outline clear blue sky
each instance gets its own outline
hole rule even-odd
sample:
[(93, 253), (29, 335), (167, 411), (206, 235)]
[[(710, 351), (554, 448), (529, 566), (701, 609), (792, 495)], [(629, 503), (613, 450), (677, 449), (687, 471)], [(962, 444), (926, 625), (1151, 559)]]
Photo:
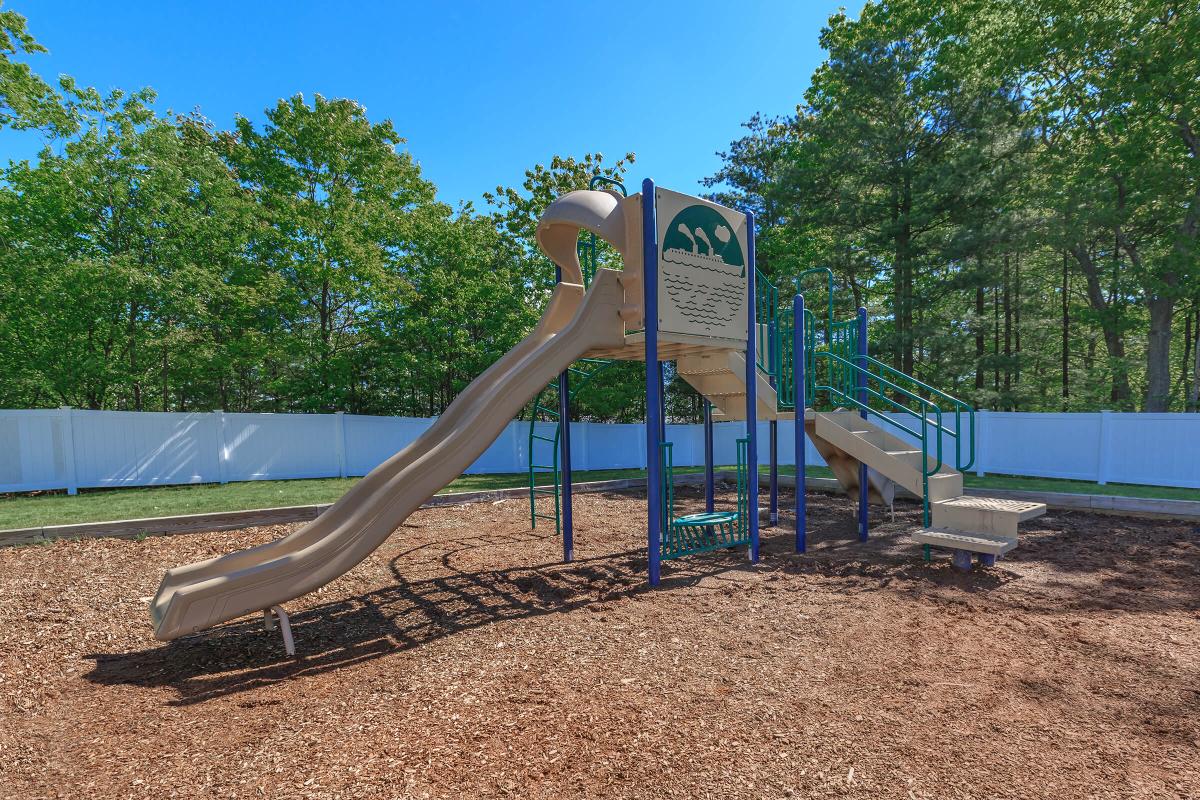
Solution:
[[(653, 177), (661, 185), (691, 192), (720, 165), (715, 153), (739, 135), (740, 124), (756, 112), (790, 114), (823, 56), (816, 42), (820, 28), (840, 3), (791, 0), (736, 2), (638, 0), (634, 2), (330, 2), (55, 2), (12, 0), (4, 5), (28, 17), (31, 32), (51, 53), (31, 60), (36, 71), (49, 78), (63, 72), (100, 89), (152, 86), (158, 92), (161, 110), (187, 111), (197, 107), (219, 127), (230, 127), (237, 112), (261, 122), (263, 109), (296, 92), (353, 98), (364, 104), (373, 119), (391, 118), (445, 202), (478, 201), (482, 191), (519, 182), (525, 169), (552, 156), (601, 151), (608, 160), (631, 150), (639, 155), (630, 177)], [(41, 145), (36, 133), (6, 133), (0, 137), (0, 159), (33, 157)]]

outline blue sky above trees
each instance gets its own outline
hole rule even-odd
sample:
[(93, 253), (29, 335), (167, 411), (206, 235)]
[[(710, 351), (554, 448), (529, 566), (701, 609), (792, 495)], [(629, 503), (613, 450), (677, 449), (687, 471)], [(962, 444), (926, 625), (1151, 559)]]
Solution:
[[(349, 3), (68, 3), (16, 1), (4, 5), (30, 18), (30, 32), (51, 51), (30, 60), (35, 70), (49, 79), (62, 72), (100, 89), (154, 87), (161, 108), (184, 112), (197, 108), (219, 127), (229, 129), (239, 113), (261, 124), (264, 109), (298, 92), (359, 100), (373, 119), (392, 118), (444, 202), (480, 201), (480, 194), (497, 186), (519, 184), (523, 170), (554, 155), (601, 151), (610, 159), (634, 150), (639, 158), (631, 173), (683, 191), (699, 191), (698, 181), (721, 167), (715, 152), (740, 135), (740, 124), (756, 113), (791, 113), (822, 56), (816, 33), (840, 3), (784, 0), (738, 4), (725, 2), (527, 3), (466, 2), (451, 4)], [(42, 144), (35, 132), (0, 132), (0, 159), (33, 157)]]

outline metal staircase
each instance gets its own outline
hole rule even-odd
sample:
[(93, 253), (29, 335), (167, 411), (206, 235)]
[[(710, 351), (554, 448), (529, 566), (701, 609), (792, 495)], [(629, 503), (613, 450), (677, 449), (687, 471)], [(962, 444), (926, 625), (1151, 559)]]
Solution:
[[(791, 315), (780, 313), (778, 289), (761, 273), (755, 274), (760, 337), (758, 343), (758, 415), (765, 420), (795, 414), (848, 493), (858, 496), (859, 464), (867, 465), (872, 501), (889, 501), (896, 484), (922, 498), (923, 527), (912, 536), (925, 547), (926, 558), (932, 546), (952, 549), (960, 566), (975, 551), (986, 564), (1017, 545), (1017, 524), (1045, 513), (1045, 504), (964, 495), (963, 472), (970, 469), (975, 460), (975, 420), (972, 406), (868, 355), (865, 346), (866, 319), (834, 320), (832, 271), (822, 268), (803, 271), (796, 281), (823, 274), (829, 300), (823, 321), (808, 309), (802, 316), (806, 410), (796, 415), (793, 376), (796, 368)], [(745, 419), (745, 362), (743, 353), (731, 352), (688, 356), (678, 360), (678, 373), (715, 404), (721, 419)]]

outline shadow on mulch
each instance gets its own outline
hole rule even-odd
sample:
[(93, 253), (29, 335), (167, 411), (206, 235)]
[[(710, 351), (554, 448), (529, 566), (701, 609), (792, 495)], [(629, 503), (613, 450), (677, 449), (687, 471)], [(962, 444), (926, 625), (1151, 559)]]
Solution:
[[(442, 568), (451, 573), (416, 582), (405, 577), (399, 565), (425, 544), (393, 557), (389, 567), (398, 584), (365, 594), (295, 612), (290, 618), (297, 651), (295, 659), (284, 655), (278, 632), (266, 633), (259, 619), (237, 622), (148, 649), (124, 653), (89, 654), (96, 666), (84, 677), (97, 684), (172, 688), (180, 695), (169, 704), (186, 706), (251, 690), (293, 678), (327, 672), (425, 645), (438, 639), (502, 621), (571, 612), (589, 606), (599, 612), (615, 601), (647, 592), (645, 551), (629, 551), (587, 559), (499, 570), (463, 571), (452, 566), (451, 556), (475, 548), (548, 538), (531, 534), (527, 536), (485, 535), (455, 542), (458, 547), (442, 556)], [(730, 571), (732, 555), (692, 563), (663, 577), (659, 587), (666, 589), (694, 586), (706, 577)]]
[(1057, 613), (1065, 610), (1146, 612), (1200, 611), (1200, 527), (1189, 521), (1097, 514), (1056, 510), (1021, 525), (1020, 545), (991, 568), (961, 572), (952, 568), (946, 551), (934, 549), (932, 563), (924, 563), (920, 548), (906, 535), (921, 524), (920, 504), (897, 500), (894, 521), (886, 510), (872, 507), (870, 540), (858, 541), (854, 504), (835, 495), (808, 496), (808, 551), (804, 554), (794, 553), (794, 517), (790, 515), (792, 499), (789, 493), (779, 528), (765, 532), (762, 550), (768, 564), (781, 563), (784, 571), (846, 580), (850, 589), (857, 585), (865, 589), (891, 588), (936, 599), (970, 599), (1037, 613)]
[[(570, 612), (586, 607), (603, 611), (611, 601), (641, 597), (646, 590), (644, 549), (634, 549), (566, 563), (554, 562), (528, 567), (466, 571), (454, 566), (455, 557), (475, 549), (530, 544), (550, 538), (534, 533), (498, 531), (452, 541), (420, 544), (393, 557), (389, 565), (396, 585), (296, 612), (291, 618), (298, 654), (294, 660), (283, 655), (278, 633), (265, 633), (259, 620), (238, 622), (150, 649), (118, 654), (92, 654), (96, 667), (85, 676), (94, 683), (173, 688), (178, 694), (172, 705), (189, 705), (250, 690), (293, 678), (345, 668), (496, 622)], [(1022, 546), (994, 567), (965, 573), (952, 569), (943, 553), (927, 564), (907, 534), (921, 522), (919, 505), (898, 501), (894, 520), (887, 512), (873, 507), (870, 540), (858, 541), (853, 502), (833, 495), (810, 495), (808, 553), (795, 554), (790, 492), (780, 495), (780, 525), (762, 529), (762, 568), (836, 582), (841, 593), (893, 591), (941, 602), (1055, 615), (1068, 610), (1146, 612), (1200, 609), (1200, 540), (1192, 523), (1063, 512), (1022, 525)], [(703, 579), (721, 576), (726, 591), (739, 585), (739, 572), (750, 568), (743, 549), (686, 559), (664, 566), (662, 588), (696, 587)], [(681, 514), (703, 498), (697, 490), (681, 490)], [(437, 576), (415, 581), (404, 574), (429, 570), (440, 559)], [(436, 546), (439, 556), (430, 559), (424, 551)]]

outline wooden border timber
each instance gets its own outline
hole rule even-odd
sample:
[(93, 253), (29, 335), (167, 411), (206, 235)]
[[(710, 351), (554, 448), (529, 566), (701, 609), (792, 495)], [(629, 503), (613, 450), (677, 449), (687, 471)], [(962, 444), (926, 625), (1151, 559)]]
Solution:
[[(321, 504), (223, 512), (213, 512), (165, 517), (41, 526), (20, 529), (0, 530), (0, 546), (36, 544), (62, 539), (164, 535), (227, 530), (265, 525), (311, 521), (333, 504)], [(437, 494), (423, 504), (422, 508), (528, 498), (529, 487)], [(573, 486), (575, 492), (603, 492), (645, 487), (645, 477), (577, 483)], [(703, 474), (677, 475), (677, 484), (703, 483)], [(730, 471), (719, 471), (717, 476), (732, 480), (734, 473)]]
[[(1133, 516), (1178, 519), (1200, 519), (1200, 501), (1179, 500), (1018, 490), (967, 487), (963, 493), (968, 496), (982, 496), (1044, 503), (1051, 509), (1072, 510)], [(838, 492), (842, 490), (834, 478), (810, 478), (806, 479), (809, 490)], [(793, 476), (779, 476), (780, 486), (794, 487), (795, 481)], [(897, 497), (916, 500), (917, 496), (897, 486)]]
[[(161, 535), (226, 530), (265, 525), (307, 521), (315, 518), (332, 504), (310, 505), (139, 519), (46, 526), (0, 531), (0, 546), (40, 544), (59, 539)], [(1179, 519), (1200, 519), (1200, 501), (1190, 501), (1047, 492), (968, 488), (965, 493), (1042, 502), (1055, 509)], [(422, 508), (528, 498), (528, 487), (439, 494), (429, 499)], [(574, 483), (574, 492), (603, 492), (645, 487), (645, 478)], [(842, 491), (833, 478), (807, 478), (809, 490), (832, 492)], [(676, 475), (676, 483), (701, 484), (704, 475), (697, 473)], [(780, 475), (780, 486), (795, 487), (795, 477)], [(717, 479), (734, 480), (734, 472), (727, 470), (716, 472)], [(903, 497), (914, 497), (902, 489), (898, 494)]]

